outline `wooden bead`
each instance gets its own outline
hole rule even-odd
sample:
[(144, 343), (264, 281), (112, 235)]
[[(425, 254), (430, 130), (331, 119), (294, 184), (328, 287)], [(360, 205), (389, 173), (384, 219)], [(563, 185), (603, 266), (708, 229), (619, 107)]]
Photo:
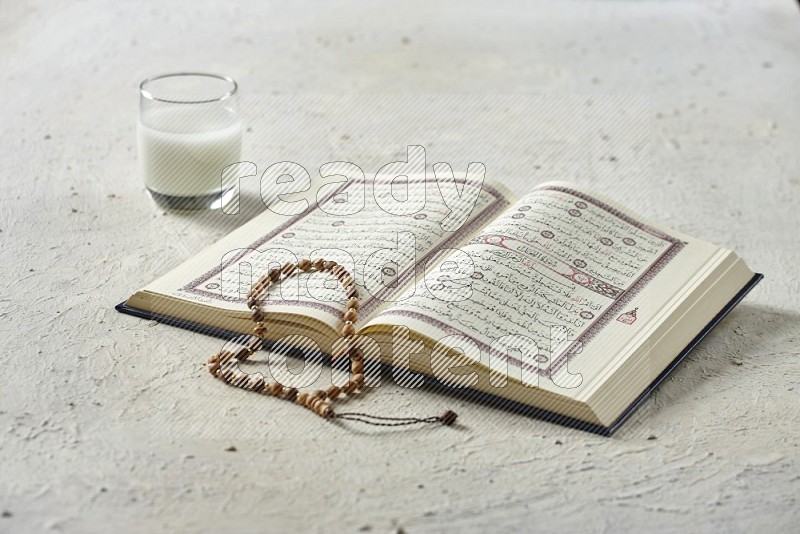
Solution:
[(341, 330), (341, 333), (343, 337), (349, 337), (354, 335), (355, 333), (355, 329), (352, 323), (353, 322), (347, 321), (344, 325)]
[(457, 418), (457, 414), (451, 410), (447, 410), (439, 419), (443, 425), (447, 426), (451, 426), (455, 422)]
[(221, 375), (221, 379), (229, 383), (235, 378), (235, 372), (231, 369), (224, 371)]
[(250, 376), (249, 389), (255, 392), (262, 392), (266, 384), (262, 376)]
[(252, 350), (246, 347), (242, 347), (234, 352), (234, 356), (237, 360), (241, 361), (245, 361), (253, 352)]
[[(363, 352), (354, 346), (355, 324), (359, 318), (360, 301), (354, 275), (335, 261), (320, 258), (315, 260), (303, 259), (295, 263), (288, 262), (279, 267), (270, 269), (250, 289), (247, 295), (247, 304), (251, 311), (254, 335), (241, 336), (209, 359), (208, 368), (211, 373), (232, 385), (280, 397), (304, 406), (324, 418), (335, 416), (330, 402), (343, 394), (351, 395), (365, 384)], [(268, 384), (259, 373), (252, 376), (239, 372), (236, 360), (244, 360), (263, 346), (262, 338), (267, 335), (266, 313), (260, 306), (260, 300), (271, 286), (283, 278), (291, 276), (299, 271), (308, 272), (314, 270), (331, 272), (336, 278), (347, 296), (347, 305), (342, 317), (341, 335), (348, 339), (337, 355), (348, 354), (352, 377), (343, 387), (332, 385), (325, 390), (318, 390), (312, 393), (300, 392), (295, 388), (286, 388), (277, 382)], [(447, 419), (446, 425), (452, 423), (453, 417), (448, 415), (441, 420)]]
[(237, 367), (236, 369), (235, 363), (229, 363), (226, 365), (221, 365), (220, 368), (220, 374), (224, 377), (228, 372), (235, 373), (237, 372)]
[(233, 339), (230, 343), (236, 344), (240, 346), (240, 350), (246, 350), (250, 354), (255, 351), (260, 350), (262, 346), (261, 340), (257, 337), (250, 335), (242, 335)]
[(266, 291), (274, 284), (268, 274), (262, 277), (255, 287), (261, 291)]
[(237, 360), (243, 361), (252, 356), (255, 351), (261, 348), (261, 341), (259, 338), (267, 334), (267, 326), (262, 321), (258, 321), (253, 328), (253, 332), (256, 336), (247, 336), (258, 341), (258, 345), (248, 342), (248, 344), (237, 351), (235, 355)]
[(248, 298), (253, 297), (258, 298), (264, 292), (268, 289), (270, 285), (269, 282), (265, 283), (258, 282), (252, 286), (250, 290), (247, 295)]

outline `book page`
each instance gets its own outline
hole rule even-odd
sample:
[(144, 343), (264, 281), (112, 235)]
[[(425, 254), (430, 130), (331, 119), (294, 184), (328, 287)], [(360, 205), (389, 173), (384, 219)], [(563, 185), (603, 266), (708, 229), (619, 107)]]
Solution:
[(521, 199), (461, 248), (462, 253), (450, 257), (399, 301), (371, 321), (371, 325), (403, 325), (433, 340), (462, 341), (459, 347), (468, 357), (492, 369), (514, 367), (517, 371), (508, 375), (520, 377), (563, 375), (562, 388), (578, 387), (579, 382), (572, 384), (565, 365), (576, 356), (590, 364), (579, 369), (598, 371), (651, 320), (655, 320), (680, 289), (720, 249), (667, 229), (658, 227), (571, 184), (554, 182), (541, 185)]
[[(144, 289), (233, 312), (246, 312), (245, 297), (252, 283), (271, 268), (304, 258), (334, 260), (353, 272), (362, 299), (361, 316), (365, 318), (395, 297), (413, 281), (437, 249), (459, 245), (508, 207), (510, 195), (504, 188), (492, 184), (466, 181), (461, 192), (464, 199), (470, 196), (466, 190), (475, 188), (472, 209), (464, 209), (462, 223), (454, 228), (442, 223), (455, 212), (453, 197), (446, 201), (433, 175), (429, 177), (413, 176), (408, 179), (408, 188), (403, 182), (387, 188), (384, 181), (376, 188), (372, 180), (349, 180), (323, 197), (318, 204), (297, 215), (283, 216), (267, 211)], [(321, 272), (301, 277), (291, 277), (268, 293), (265, 306), (268, 311), (299, 314), (315, 318), (337, 328), (345, 299), (333, 276)], [(385, 210), (387, 195), (403, 199), (422, 207), (406, 214)], [(424, 202), (419, 202), (416, 193), (424, 195)]]

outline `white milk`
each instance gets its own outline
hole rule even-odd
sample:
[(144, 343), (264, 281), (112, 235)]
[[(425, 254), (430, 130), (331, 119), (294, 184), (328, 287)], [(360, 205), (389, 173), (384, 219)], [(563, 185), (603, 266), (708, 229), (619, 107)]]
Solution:
[(223, 168), (240, 160), (241, 151), (242, 123), (232, 110), (221, 108), (204, 110), (175, 108), (149, 110), (141, 114), (137, 130), (140, 163), (146, 186), (154, 192), (166, 195), (187, 197), (216, 194), (221, 191), (221, 172)]

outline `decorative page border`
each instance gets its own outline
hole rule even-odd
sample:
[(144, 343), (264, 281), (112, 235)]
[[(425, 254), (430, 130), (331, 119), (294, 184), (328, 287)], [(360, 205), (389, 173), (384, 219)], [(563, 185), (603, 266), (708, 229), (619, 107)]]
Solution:
[(482, 351), (492, 354), (507, 362), (531, 372), (546, 376), (550, 376), (578, 355), (577, 348), (585, 345), (592, 339), (665, 267), (687, 243), (633, 218), (617, 209), (589, 195), (569, 188), (558, 186), (541, 186), (532, 191), (553, 191), (565, 193), (590, 203), (608, 213), (645, 232), (670, 244), (634, 282), (631, 286), (620, 295), (611, 306), (596, 318), (579, 337), (575, 340), (556, 358), (552, 358), (549, 366), (543, 369), (521, 361), (513, 357), (498, 351), (492, 351), (490, 345), (473, 338), (466, 333), (448, 324), (421, 313), (405, 310), (386, 310), (381, 314), (403, 316), (412, 318), (434, 327), (450, 335), (458, 335), (472, 338)]
[[(368, 316), (385, 302), (384, 298), (391, 296), (424, 271), (424, 267), (430, 259), (441, 250), (447, 248), (464, 237), (475, 233), (511, 203), (495, 188), (483, 182), (481, 188), (494, 198), (478, 215), (454, 232), (435, 248), (430, 250), (413, 265), (406, 268), (398, 277), (394, 288), (385, 287), (375, 295), (368, 294), (368, 298), (362, 299), (361, 309), (364, 316)], [(305, 218), (318, 209), (320, 202), (316, 202), (303, 213), (291, 217), (287, 221), (258, 239), (228, 261), (206, 272), (179, 289), (197, 295), (230, 302), (246, 302), (245, 298), (227, 299), (217, 292), (209, 291), (199, 287), (235, 263), (237, 263), (250, 254), (250, 250), (256, 250)], [(291, 305), (321, 310), (338, 317), (341, 313), (340, 307), (318, 302), (297, 300), (291, 301)], [(350, 180), (322, 200), (323, 203), (353, 186), (367, 184), (367, 180)], [(285, 301), (268, 300), (261, 304), (268, 306), (287, 305)], [(426, 179), (413, 179), (408, 183), (426, 183), (426, 195), (428, 186), (436, 183)], [(465, 182), (465, 187), (471, 182)]]

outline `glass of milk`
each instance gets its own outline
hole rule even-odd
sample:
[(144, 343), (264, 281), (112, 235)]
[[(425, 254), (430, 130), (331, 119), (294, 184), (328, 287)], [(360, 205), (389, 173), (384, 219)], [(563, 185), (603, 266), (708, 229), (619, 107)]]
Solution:
[(221, 207), (233, 190), (230, 177), (226, 180), (225, 169), (240, 161), (241, 151), (242, 126), (237, 107), (237, 84), (233, 79), (220, 75), (200, 73), (174, 73), (149, 78), (140, 83), (140, 108), (137, 132), (139, 161), (145, 184), (152, 198), (161, 206), (176, 209), (213, 209)]

